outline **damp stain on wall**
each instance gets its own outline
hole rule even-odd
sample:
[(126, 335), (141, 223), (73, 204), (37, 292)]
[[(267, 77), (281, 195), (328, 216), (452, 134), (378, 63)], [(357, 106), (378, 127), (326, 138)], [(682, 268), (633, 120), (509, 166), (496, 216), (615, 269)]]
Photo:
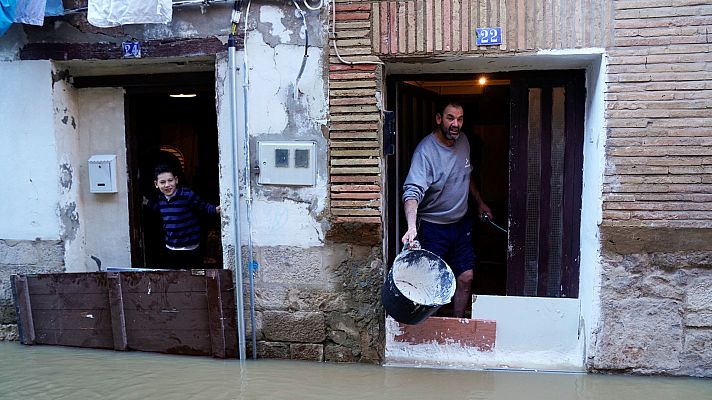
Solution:
[(72, 241), (75, 239), (80, 226), (78, 213), (76, 210), (76, 203), (72, 202), (60, 207), (59, 212), (61, 228), (61, 239), (68, 241)]
[(59, 171), (60, 187), (64, 193), (68, 192), (71, 188), (73, 183), (73, 170), (71, 164), (65, 163), (60, 165)]

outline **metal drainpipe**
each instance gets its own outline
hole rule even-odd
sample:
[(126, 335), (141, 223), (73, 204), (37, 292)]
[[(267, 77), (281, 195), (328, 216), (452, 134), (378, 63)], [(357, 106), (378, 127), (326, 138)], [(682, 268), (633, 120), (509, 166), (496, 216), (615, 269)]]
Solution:
[[(247, 62), (245, 56), (243, 59), (243, 87), (244, 127), (244, 164), (246, 213), (248, 232), (248, 266), (250, 298), (251, 337), (252, 343), (252, 358), (257, 359), (255, 319), (254, 288), (254, 271), (256, 268), (256, 264), (253, 259), (252, 226), (252, 215), (251, 206), (252, 202), (251, 189), (250, 147), (248, 116), (248, 90), (249, 84)], [(245, 31), (245, 48), (247, 35)]]
[[(228, 42), (228, 69), (230, 97), (230, 106), (233, 171), (233, 197), (232, 206), (234, 218), (234, 234), (235, 238), (234, 242), (235, 256), (235, 285), (239, 354), (241, 362), (246, 359), (245, 336), (244, 304), (243, 291), (243, 274), (241, 240), (240, 215), (240, 208), (239, 204), (240, 200), (238, 156), (238, 132), (236, 72), (237, 71), (236, 50), (236, 39), (234, 32), (229, 35)], [(239, 22), (239, 6), (237, 1), (234, 8), (237, 12), (237, 19), (233, 11), (233, 27)], [(248, 175), (245, 179), (249, 179)]]

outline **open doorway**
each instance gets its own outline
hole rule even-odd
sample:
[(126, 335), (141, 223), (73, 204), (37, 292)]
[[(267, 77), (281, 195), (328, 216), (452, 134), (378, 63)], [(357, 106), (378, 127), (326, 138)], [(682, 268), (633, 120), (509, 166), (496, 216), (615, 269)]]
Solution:
[[(388, 80), (388, 107), (396, 112), (396, 155), (386, 161), (387, 198), (389, 213), (387, 245), (389, 266), (401, 247), (400, 237), (406, 229), (400, 198), (403, 183), (410, 167), (410, 158), (418, 142), (434, 129), (436, 106), (444, 99), (454, 100), (463, 105), (464, 113), (463, 131), (470, 141), (473, 176), (483, 198), (493, 211), (493, 223), (482, 222), (473, 214), (473, 243), (477, 257), (472, 294), (550, 297), (578, 297), (578, 273), (584, 98), (583, 71), (528, 71), (491, 74), (425, 75), (393, 75)], [(447, 306), (442, 310), (447, 315)]]
[[(169, 164), (177, 170), (180, 185), (189, 187), (204, 200), (215, 205), (219, 204), (219, 190), (218, 143), (214, 72), (175, 74), (146, 76), (144, 84), (126, 86), (126, 125), (129, 186), (132, 266), (150, 268), (161, 267), (160, 254), (164, 246), (162, 224), (157, 214), (148, 212), (142, 206), (143, 199), (155, 197), (158, 193), (153, 182), (153, 168), (159, 164)], [(222, 268), (222, 251), (219, 217), (201, 218), (201, 247), (204, 268)]]

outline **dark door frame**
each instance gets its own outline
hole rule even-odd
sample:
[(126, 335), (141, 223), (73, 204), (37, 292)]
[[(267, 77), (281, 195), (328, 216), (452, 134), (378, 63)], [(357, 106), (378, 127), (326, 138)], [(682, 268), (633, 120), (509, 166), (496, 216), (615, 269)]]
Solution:
[(147, 267), (145, 244), (142, 224), (144, 220), (142, 206), (144, 196), (140, 187), (141, 180), (153, 178), (140, 176), (141, 164), (141, 157), (138, 149), (139, 139), (135, 133), (138, 129), (133, 117), (136, 105), (131, 97), (143, 94), (176, 92), (185, 93), (196, 91), (215, 90), (215, 71), (202, 72), (158, 74), (124, 75), (118, 76), (86, 77), (82, 84), (94, 86), (119, 86), (125, 88), (125, 134), (127, 161), (127, 177), (129, 217), (130, 246), (132, 267)]
[[(520, 133), (527, 127), (528, 109), (525, 93), (531, 87), (548, 87), (543, 100), (550, 99), (550, 87), (562, 85), (571, 96), (566, 95), (566, 131), (574, 151), (566, 151), (564, 163), (564, 185), (569, 188), (564, 199), (563, 205), (567, 225), (562, 248), (562, 288), (560, 297), (578, 297), (579, 280), (581, 204), (583, 169), (583, 130), (585, 107), (585, 70), (559, 70), (557, 71), (522, 71), (485, 74), (491, 79), (506, 79), (511, 81), (510, 117), (510, 203), (521, 204), (521, 196), (527, 190), (511, 191), (512, 180), (523, 179), (518, 185), (526, 184), (526, 164), (521, 166), (521, 159), (514, 160), (522, 150), (527, 148), (520, 143), (527, 136)], [(387, 216), (385, 234), (386, 262), (390, 265), (399, 247), (399, 240), (396, 236), (396, 214), (402, 214), (402, 206), (396, 196), (400, 192), (394, 178), (403, 158), (397, 154), (400, 150), (396, 145), (396, 155), (386, 157), (385, 181)], [(471, 79), (480, 74), (408, 74), (389, 76), (387, 82), (387, 109), (396, 111), (396, 121), (400, 120), (398, 105), (398, 82), (410, 80), (456, 80)], [(512, 257), (508, 256), (506, 295), (522, 295), (524, 268), (519, 253)], [(515, 239), (515, 244), (521, 242), (521, 234), (514, 223), (513, 232), (510, 237)], [(510, 228), (512, 219), (523, 218), (521, 211), (509, 214)], [(542, 114), (544, 124), (550, 123), (550, 113), (546, 109)], [(397, 135), (401, 134), (401, 126), (397, 126)], [(540, 236), (548, 233), (540, 230)], [(397, 138), (396, 143), (402, 142)]]

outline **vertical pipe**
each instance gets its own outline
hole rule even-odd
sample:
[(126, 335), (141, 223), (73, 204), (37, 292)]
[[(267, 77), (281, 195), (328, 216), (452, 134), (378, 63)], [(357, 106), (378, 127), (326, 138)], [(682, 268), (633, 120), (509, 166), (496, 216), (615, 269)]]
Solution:
[[(244, 310), (241, 237), (240, 226), (240, 208), (239, 203), (240, 199), (239, 180), (238, 153), (238, 141), (237, 92), (236, 73), (237, 69), (236, 62), (236, 39), (234, 34), (230, 34), (228, 41), (228, 69), (230, 100), (230, 108), (232, 148), (233, 172), (233, 198), (232, 200), (234, 220), (234, 238), (235, 259), (234, 263), (237, 323), (239, 351), (240, 360), (246, 360)], [(250, 179), (248, 174), (245, 179)]]
[[(248, 234), (248, 265), (250, 296), (251, 337), (252, 345), (252, 355), (253, 359), (257, 359), (255, 318), (254, 293), (254, 269), (252, 236), (251, 185), (250, 152), (249, 124), (248, 117), (248, 106), (249, 82), (246, 56), (243, 59), (243, 79), (244, 137), (243, 152), (244, 150), (244, 163), (245, 197)], [(245, 32), (245, 41), (247, 36)]]

